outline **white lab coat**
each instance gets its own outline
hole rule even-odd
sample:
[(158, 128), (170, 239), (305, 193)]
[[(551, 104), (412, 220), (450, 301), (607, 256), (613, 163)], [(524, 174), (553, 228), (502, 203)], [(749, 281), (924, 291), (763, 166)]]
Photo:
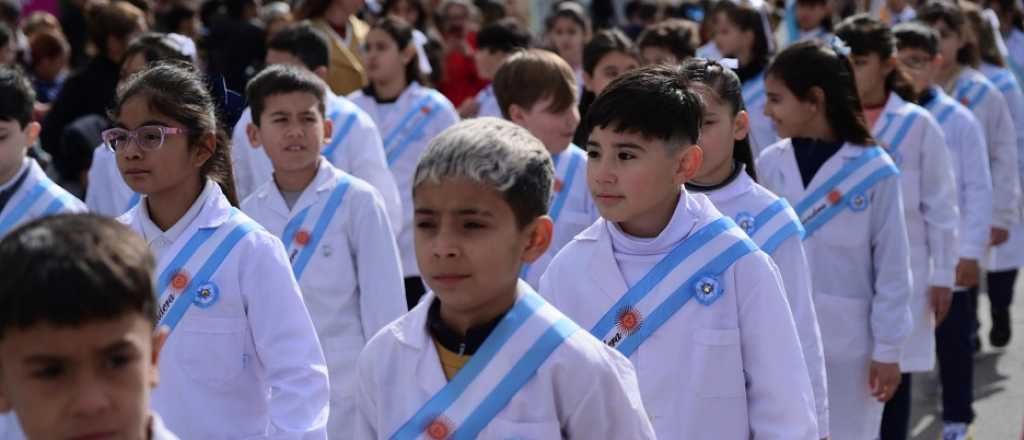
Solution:
[[(513, 438), (546, 439), (654, 439), (654, 434), (640, 398), (635, 370), (625, 357), (600, 342), (583, 329), (579, 329), (557, 347), (529, 380), (479, 434), (480, 439)], [(359, 397), (358, 402), (360, 420), (356, 424), (353, 439), (388, 439), (447, 383), (433, 339), (427, 328), (428, 311), (435, 298), (433, 293), (428, 293), (414, 309), (379, 332), (369, 343), (360, 356), (358, 364)], [(513, 345), (534, 342), (512, 337), (499, 353), (509, 349), (524, 349)], [(518, 285), (520, 295), (533, 290), (521, 281)], [(476, 380), (480, 380), (488, 373), (486, 368)]]
[[(659, 438), (696, 440), (705, 439), (817, 439), (814, 397), (797, 333), (783, 289), (781, 276), (767, 255), (756, 250), (739, 259), (719, 276), (723, 294), (707, 307), (694, 300), (687, 303), (646, 340), (630, 357), (636, 369), (644, 404)], [(602, 218), (578, 236), (558, 254), (541, 280), (541, 293), (557, 308), (586, 329), (592, 329), (602, 317), (629, 289), (627, 278), (614, 254), (609, 222)], [(686, 236), (723, 216), (703, 194), (687, 194), (684, 189), (681, 195), (672, 221)], [(653, 267), (652, 262), (641, 270), (646, 271)]]
[[(50, 179), (34, 159), (25, 157), (22, 161), (21, 167), (12, 179), (19, 179), (25, 172), (23, 180), (0, 211), (0, 238), (20, 225), (42, 217), (64, 213), (80, 213), (86, 211), (86, 207), (83, 203)], [(17, 180), (0, 183), (0, 187), (14, 184)]]
[(712, 40), (701, 46), (697, 49), (696, 54), (697, 58), (702, 58), (710, 60), (718, 60), (722, 58), (722, 54), (713, 40)]
[(479, 106), (479, 110), (476, 117), (490, 117), (503, 118), (502, 114), (493, 89), (493, 84), (489, 84), (478, 93), (475, 98)]
[(959, 257), (983, 262), (988, 251), (992, 213), (992, 182), (989, 166), (988, 152), (982, 128), (971, 111), (947, 95), (939, 87), (933, 87), (934, 99), (928, 103), (927, 107), (944, 131), (947, 146), (950, 150), (953, 168), (957, 183), (957, 199), (960, 217), (960, 223), (958, 229), (958, 245)]
[[(909, 304), (911, 289), (909, 247), (900, 184), (898, 178), (884, 178), (866, 191), (867, 206), (858, 212), (846, 208), (804, 241), (811, 268), (812, 285), (825, 356), (830, 408), (830, 433), (833, 440), (860, 440), (877, 437), (884, 406), (869, 394), (868, 377), (870, 361), (897, 363), (912, 326)], [(785, 139), (762, 153), (757, 163), (760, 184), (786, 199), (794, 206), (808, 193), (803, 184), (790, 139)], [(813, 190), (822, 184), (847, 162), (861, 155), (864, 147), (847, 144), (823, 164), (807, 187)]]
[[(328, 91), (325, 107), (326, 114), (333, 122), (332, 142), (339, 142), (328, 160), (336, 167), (370, 184), (380, 192), (390, 219), (401, 219), (402, 207), (397, 187), (386, 162), (380, 134), (375, 123), (369, 115), (345, 97), (338, 96)], [(235, 126), (232, 135), (232, 161), (239, 200), (243, 200), (272, 177), (273, 165), (262, 146), (252, 146), (245, 130), (252, 121), (251, 108), (247, 108)], [(324, 151), (331, 147), (329, 142), (322, 147)], [(398, 226), (393, 224), (394, 232), (398, 232)]]
[(744, 104), (750, 120), (750, 130), (748, 135), (754, 158), (762, 151), (779, 140), (777, 133), (771, 120), (764, 114), (767, 98), (764, 83), (764, 70), (759, 75), (746, 81), (742, 86), (742, 93)]
[(242, 210), (283, 241), (286, 225), (301, 211), (315, 205), (318, 209), (327, 203), (334, 189), (345, 176), (351, 180), (343, 199), (298, 281), (324, 351), (331, 380), (331, 408), (327, 433), (331, 438), (348, 438), (355, 419), (355, 373), (352, 366), (366, 342), (380, 329), (407, 311), (399, 257), (393, 233), (379, 193), (369, 184), (338, 169), (325, 160), (321, 160), (316, 177), (290, 210), (273, 180), (266, 182), (242, 203)]
[(117, 217), (128, 211), (140, 199), (126, 183), (117, 166), (115, 153), (104, 145), (100, 144), (94, 149), (92, 163), (88, 173), (88, 183), (85, 202), (91, 212), (111, 217)]
[[(404, 277), (419, 276), (413, 241), (413, 217), (412, 182), (419, 158), (433, 138), (445, 129), (458, 122), (460, 118), (449, 100), (435, 90), (424, 87), (414, 81), (405, 89), (394, 103), (381, 105), (374, 97), (366, 94), (361, 90), (355, 92), (348, 97), (373, 118), (384, 140), (385, 153), (390, 157), (389, 166), (398, 188), (404, 215), (392, 219), (398, 227), (398, 243), (401, 254)], [(423, 116), (414, 116), (415, 111), (421, 112)], [(418, 125), (422, 121), (426, 121), (423, 126)], [(390, 146), (386, 143), (394, 138)]]
[[(191, 305), (163, 347), (160, 358), (161, 384), (152, 394), (151, 405), (160, 413), (168, 427), (185, 439), (324, 439), (329, 395), (325, 362), (316, 334), (280, 240), (260, 227), (242, 238), (210, 279), (219, 292), (217, 301), (204, 307)], [(145, 237), (151, 246), (163, 248), (157, 255), (157, 277), (199, 228), (215, 228), (225, 224), (233, 210), (217, 184), (209, 180), (197, 202), (202, 204), (195, 218), (169, 247), (164, 248), (163, 236), (146, 237), (146, 199), (118, 219)], [(244, 213), (238, 212), (233, 216), (247, 218)]]
[(910, 304), (914, 325), (910, 336), (904, 346), (900, 363), (902, 372), (919, 372), (933, 370), (935, 363), (935, 324), (929, 291), (930, 286), (953, 288), (955, 280), (955, 269), (958, 261), (957, 242), (957, 231), (959, 223), (956, 194), (956, 182), (942, 129), (927, 110), (915, 104), (906, 102), (895, 93), (890, 93), (886, 105), (873, 127), (873, 135), (894, 159), (899, 168), (905, 218), (911, 253), (912, 293)]
[[(1021, 179), (1020, 187), (1024, 190), (1024, 95), (1013, 73), (1010, 69), (987, 64), (983, 64), (980, 71), (990, 80), (1003, 95), (1006, 100), (1008, 108), (1013, 119), (1017, 137), (1018, 174)], [(1010, 238), (1007, 242), (992, 248), (991, 259), (987, 265), (990, 270), (997, 271), (1016, 269), (1024, 265), (1024, 222), (1019, 221), (1010, 226)], [(1018, 199), (1023, 213), (1024, 211), (1024, 195)]]
[(1009, 67), (1014, 73), (1019, 84), (1024, 84), (1024, 32), (1014, 26), (1008, 35), (1004, 35), (1004, 41), (1006, 45), (1008, 53), (1005, 58)]
[[(536, 261), (526, 267), (524, 279), (535, 289), (539, 286), (541, 276), (557, 253), (577, 235), (596, 221), (600, 216), (590, 194), (586, 178), (587, 157), (585, 152), (577, 146), (571, 144), (564, 151), (556, 155), (556, 188), (567, 192), (563, 207), (555, 219), (554, 231), (551, 243), (547, 251)], [(553, 215), (554, 204), (559, 199), (560, 193), (553, 193), (551, 209), (548, 213)], [(572, 175), (568, 175), (573, 159), (575, 155), (577, 165)]]
[[(808, 263), (802, 242), (802, 234), (798, 233), (782, 241), (769, 255), (777, 267), (782, 278), (790, 310), (793, 315), (814, 394), (819, 438), (829, 437), (828, 416), (827, 384), (820, 331), (813, 300)], [(743, 214), (755, 217), (765, 209), (777, 201), (779, 197), (755, 182), (746, 172), (741, 170), (733, 180), (721, 187), (704, 193), (721, 213), (736, 220)], [(756, 237), (755, 241), (762, 250), (765, 243), (759, 243)]]

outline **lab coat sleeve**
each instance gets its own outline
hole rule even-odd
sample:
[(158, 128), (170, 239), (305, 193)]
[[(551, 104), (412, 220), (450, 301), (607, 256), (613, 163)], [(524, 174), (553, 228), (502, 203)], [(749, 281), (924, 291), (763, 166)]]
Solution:
[(765, 253), (758, 252), (746, 256), (736, 262), (733, 270), (737, 301), (743, 368), (746, 377), (748, 414), (751, 431), (758, 440), (779, 439), (818, 439), (815, 399), (795, 326), (779, 273)]
[(270, 388), (268, 407), (270, 422), (270, 439), (322, 439), (326, 437), (325, 426), (327, 420), (329, 393), (326, 363), (312, 322), (304, 303), (284, 248), (279, 239), (260, 229), (254, 233), (256, 244), (242, 255), (250, 255), (242, 269), (241, 287), (248, 321), (257, 354), (264, 368), (267, 383)]
[(353, 257), (357, 271), (360, 313), (362, 321), (364, 340), (367, 341), (382, 328), (406, 312), (406, 303), (400, 258), (394, 234), (382, 200), (376, 190), (370, 190), (360, 202), (354, 215), (357, 220), (351, 224), (355, 226), (349, 230), (349, 242), (353, 244)]
[(1017, 149), (1015, 128), (1005, 100), (1002, 95), (993, 90), (988, 99), (983, 105), (988, 106), (985, 118), (979, 122), (985, 125), (986, 139), (989, 143), (990, 167), (993, 183), (993, 226), (1007, 229), (1020, 221), (1018, 201), (1020, 190)]
[(103, 164), (105, 161), (105, 155), (111, 154), (100, 150), (107, 148), (101, 145), (94, 150), (93, 155), (92, 164), (88, 172), (88, 183), (86, 193), (85, 202), (91, 211), (98, 214), (115, 217), (121, 214), (115, 207), (111, 197), (114, 193), (114, 188), (110, 181), (110, 176)]
[(1019, 87), (1015, 87), (1004, 93), (1004, 94), (1013, 123), (1016, 135), (1016, 139), (1018, 166), (1018, 176), (1020, 180), (1020, 188), (1021, 192), (1020, 197), (1024, 198), (1024, 93)]
[(812, 297), (810, 271), (805, 251), (799, 236), (795, 235), (781, 243), (772, 256), (781, 275), (802, 348), (804, 359), (809, 375), (814, 396), (819, 438), (829, 438), (829, 418), (826, 371), (820, 331)]
[(378, 412), (376, 398), (376, 394), (372, 391), (378, 388), (374, 384), (374, 368), (375, 359), (372, 355), (374, 351), (364, 349), (357, 360), (357, 390), (358, 396), (356, 400), (357, 412), (355, 419), (354, 434), (353, 439), (363, 439), (370, 440), (377, 439), (377, 416)]
[(921, 210), (925, 225), (928, 250), (932, 265), (932, 273), (928, 283), (932, 286), (953, 288), (955, 279), (955, 268), (958, 261), (957, 242), (959, 215), (957, 204), (956, 184), (945, 138), (938, 124), (928, 115), (923, 122), (925, 130), (921, 152), (920, 196)]
[(962, 125), (956, 131), (960, 144), (953, 147), (959, 152), (960, 180), (961, 199), (965, 202), (960, 206), (961, 224), (959, 232), (959, 249), (961, 258), (981, 261), (986, 256), (990, 237), (989, 227), (992, 223), (993, 187), (989, 164), (988, 150), (984, 148), (985, 140), (979, 125), (973, 116), (967, 115)]
[(233, 173), (236, 185), (236, 191), (239, 198), (243, 199), (256, 190), (256, 177), (252, 175), (252, 170), (248, 163), (250, 156), (254, 151), (248, 137), (247, 131), (247, 127), (252, 121), (251, 108), (246, 108), (234, 128), (231, 136), (232, 150), (232, 161)]
[(902, 192), (898, 178), (893, 176), (882, 179), (874, 187), (870, 221), (872, 260), (875, 277), (870, 322), (874, 342), (873, 361), (887, 363), (897, 363), (901, 357), (902, 347), (911, 330), (912, 320), (909, 304), (911, 289), (909, 243), (903, 207)]
[(357, 140), (357, 143), (347, 143), (342, 148), (351, 153), (349, 172), (353, 175), (367, 182), (380, 193), (389, 218), (393, 221), (391, 225), (393, 234), (397, 235), (401, 229), (402, 209), (400, 195), (397, 185), (388, 166), (381, 137), (377, 128), (370, 117), (361, 113), (347, 138)]

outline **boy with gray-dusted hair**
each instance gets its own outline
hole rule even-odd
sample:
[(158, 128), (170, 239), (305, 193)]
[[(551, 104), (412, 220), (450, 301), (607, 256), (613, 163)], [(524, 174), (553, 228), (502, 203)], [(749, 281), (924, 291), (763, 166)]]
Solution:
[(547, 215), (554, 171), (552, 162), (542, 143), (524, 129), (509, 122), (487, 117), (465, 121), (450, 128), (433, 140), (418, 164), (413, 183), (415, 253), (424, 280), (431, 290), (413, 310), (378, 333), (365, 348), (358, 361), (359, 414), (354, 438), (435, 439), (458, 438), (619, 438), (642, 439), (655, 438), (640, 399), (635, 372), (627, 359), (582, 330), (517, 278), (522, 265), (543, 256), (552, 238), (552, 221)]

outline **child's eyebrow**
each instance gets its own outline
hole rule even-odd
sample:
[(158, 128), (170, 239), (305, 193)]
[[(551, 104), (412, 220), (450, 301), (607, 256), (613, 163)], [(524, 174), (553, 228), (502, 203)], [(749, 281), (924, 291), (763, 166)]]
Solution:
[(136, 346), (130, 341), (126, 339), (116, 341), (100, 349), (99, 352), (107, 355), (122, 352), (128, 350), (136, 351)]
[(460, 209), (456, 211), (456, 215), (482, 216), (487, 217), (494, 217), (494, 214), (489, 211), (475, 208), (463, 208), (465, 209)]
[(23, 364), (48, 364), (65, 360), (65, 358), (60, 356), (55, 355), (41, 354), (35, 354), (27, 357), (23, 359)]
[(622, 142), (620, 143), (614, 143), (614, 147), (621, 149), (632, 149), (636, 150), (645, 151), (645, 148), (642, 146), (637, 144), (626, 142)]

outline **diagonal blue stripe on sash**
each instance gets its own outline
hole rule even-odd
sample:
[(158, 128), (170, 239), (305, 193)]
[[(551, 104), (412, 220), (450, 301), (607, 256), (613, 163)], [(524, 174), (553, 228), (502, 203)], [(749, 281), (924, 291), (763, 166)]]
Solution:
[(287, 223), (282, 235), (282, 240), (290, 256), (293, 245), (295, 244), (294, 238), (298, 230), (305, 220), (312, 206), (308, 206), (298, 213)]
[(175, 274), (182, 268), (195, 253), (215, 232), (217, 228), (202, 228), (197, 230), (185, 245), (165, 268), (161, 273), (157, 279), (157, 294), (160, 295), (166, 290)]
[(389, 166), (394, 164), (408, 148), (416, 137), (420, 135), (426, 126), (437, 113), (438, 105), (436, 102), (431, 104), (426, 115), (410, 130), (409, 135), (397, 146), (393, 149), (387, 150), (387, 162)]
[(17, 224), (19, 224), (23, 217), (27, 214), (29, 210), (38, 200), (46, 190), (46, 186), (39, 182), (30, 189), (24, 198), (20, 200), (18, 204), (13, 207), (8, 215), (0, 220), (0, 235), (4, 235)]
[(866, 164), (883, 153), (881, 147), (869, 147), (867, 150), (855, 159), (844, 166), (824, 183), (816, 188), (813, 192), (796, 204), (795, 210), (802, 219), (804, 212), (811, 208), (830, 191), (845, 179)]
[(884, 115), (886, 121), (882, 128), (874, 138), (879, 139), (884, 138), (885, 135), (891, 127), (895, 119), (894, 115), (890, 113)]
[(293, 271), (296, 279), (300, 279), (302, 274), (326, 231), (326, 229), (336, 214), (350, 185), (351, 179), (344, 175), (331, 194), (311, 234), (311, 239), (303, 248), (299, 253), (293, 265)]
[(941, 124), (944, 124), (945, 122), (952, 114), (955, 110), (955, 106), (950, 104), (946, 104), (946, 105), (938, 110), (936, 116), (937, 121)]
[(394, 142), (396, 137), (400, 135), (404, 126), (419, 112), (420, 112), (422, 107), (430, 103), (432, 98), (428, 93), (427, 95), (421, 98), (403, 117), (400, 121), (384, 138), (383, 143), (386, 151), (390, 149), (391, 144)]
[(486, 367), (512, 336), (545, 302), (536, 294), (523, 295), (505, 316), (463, 368), (436, 394), (401, 427), (390, 438), (394, 440), (410, 440), (418, 438), (427, 426), (438, 416), (442, 414), (451, 406)]
[(68, 202), (66, 198), (68, 196), (60, 195), (53, 200), (43, 212), (43, 216), (50, 216), (58, 213), (67, 208)]
[(847, 199), (851, 194), (861, 194), (867, 189), (871, 187), (879, 181), (887, 177), (900, 174), (895, 167), (890, 166), (886, 166), (875, 171), (870, 175), (851, 189), (848, 193), (843, 195), (839, 203), (830, 206), (811, 220), (805, 224), (806, 233), (805, 239), (809, 238), (814, 232), (825, 224), (848, 206)]
[(800, 240), (802, 240), (806, 232), (802, 224), (798, 221), (794, 221), (787, 224), (774, 233), (771, 237), (759, 246), (767, 254), (772, 255), (777, 248), (787, 239), (794, 235), (798, 235)]
[(760, 230), (760, 228), (766, 224), (779, 213), (789, 206), (788, 202), (783, 198), (780, 198), (762, 210), (754, 219), (754, 226), (748, 235), (752, 237), (754, 235)]
[[(322, 155), (326, 157), (330, 161), (339, 146), (351, 130), (357, 118), (357, 114), (354, 112), (348, 116), (340, 127), (334, 129), (341, 129), (335, 133), (327, 147), (322, 151)], [(333, 117), (332, 120), (336, 120)]]
[(705, 226), (677, 245), (638, 282), (627, 291), (605, 314), (589, 332), (599, 339), (603, 338), (616, 324), (619, 312), (625, 307), (637, 304), (657, 286), (664, 278), (684, 260), (701, 248), (708, 242), (727, 230), (735, 226), (734, 222), (727, 217), (722, 217)]
[(968, 101), (967, 107), (973, 110), (981, 101), (988, 93), (988, 88), (983, 85), (985, 84), (979, 83), (977, 90), (973, 94)]
[(899, 151), (899, 149), (903, 141), (916, 120), (918, 113), (912, 111), (904, 120), (890, 143), (889, 147), (890, 151), (894, 153)]

